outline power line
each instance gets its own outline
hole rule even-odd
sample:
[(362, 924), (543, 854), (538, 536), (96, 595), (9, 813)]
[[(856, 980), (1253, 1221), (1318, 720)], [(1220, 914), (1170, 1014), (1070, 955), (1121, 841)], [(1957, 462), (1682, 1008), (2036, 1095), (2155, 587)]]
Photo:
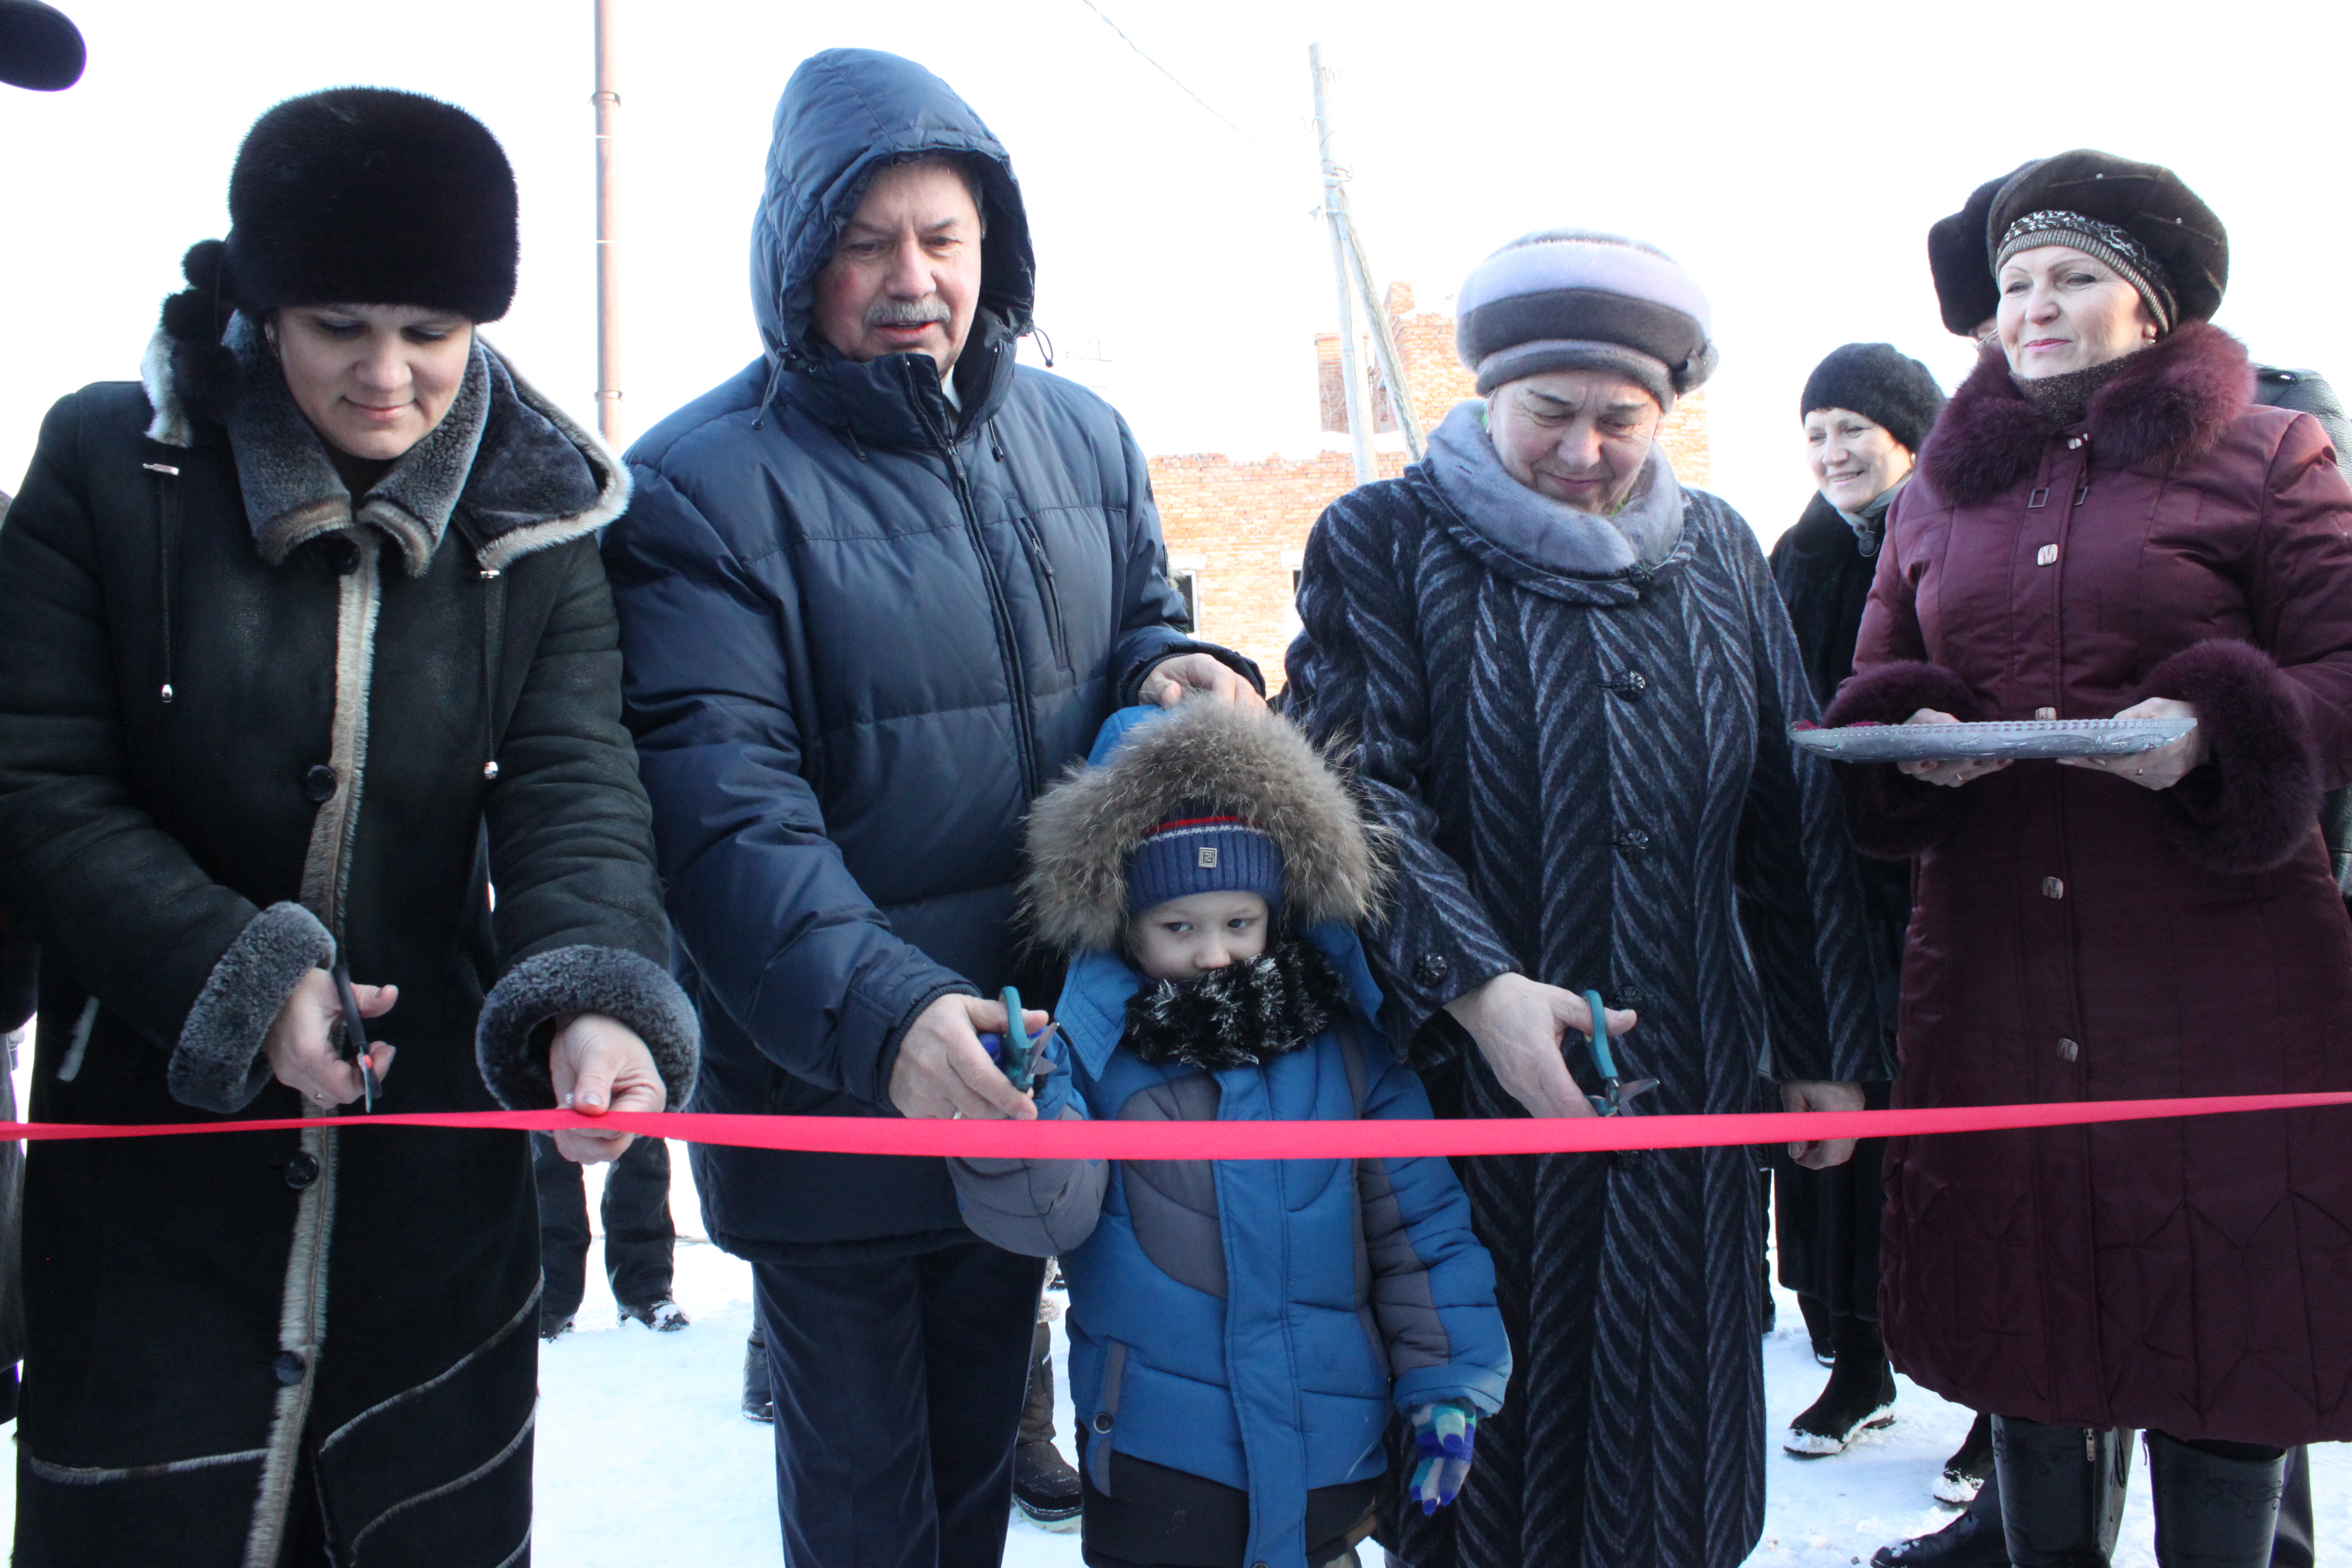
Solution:
[(1079, 0), (1140, 58), (1152, 66), (1193, 100), (1254, 146), (1261, 145), (1254, 138), (1186, 84), (1171, 70), (1149, 53), (1093, 0)]

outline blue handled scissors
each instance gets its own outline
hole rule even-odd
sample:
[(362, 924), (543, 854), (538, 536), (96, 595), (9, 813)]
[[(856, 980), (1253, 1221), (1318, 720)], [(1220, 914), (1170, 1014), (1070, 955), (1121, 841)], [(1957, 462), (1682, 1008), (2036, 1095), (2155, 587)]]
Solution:
[(1582, 993), (1591, 1016), (1590, 1043), (1595, 1068), (1605, 1088), (1605, 1095), (1587, 1095), (1600, 1116), (1614, 1116), (1625, 1110), (1630, 1101), (1657, 1086), (1654, 1078), (1636, 1079), (1622, 1084), (1608, 1040), (1605, 1009), (1601, 995), (1594, 989)]
[(1008, 1016), (1008, 1033), (1001, 1036), (991, 1031), (978, 1037), (982, 1047), (1000, 1066), (1013, 1087), (1025, 1094), (1034, 1088), (1035, 1058), (1058, 1028), (1058, 1020), (1049, 1024), (1044, 1031), (1033, 1039), (1027, 1034), (1021, 1000), (1016, 987), (1006, 986), (1001, 995)]

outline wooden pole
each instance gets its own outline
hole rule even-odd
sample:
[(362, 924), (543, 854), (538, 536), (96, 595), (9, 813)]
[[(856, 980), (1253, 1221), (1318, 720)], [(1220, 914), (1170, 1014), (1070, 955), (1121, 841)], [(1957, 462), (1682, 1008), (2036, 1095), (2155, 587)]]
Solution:
[(1360, 366), (1351, 301), (1357, 290), (1348, 254), (1341, 172), (1331, 156), (1329, 125), (1325, 100), (1326, 73), (1320, 65), (1318, 43), (1309, 47), (1315, 120), (1324, 194), (1323, 207), (1338, 291), (1339, 362), (1357, 483), (1370, 484), (1379, 478), (1371, 444), (1370, 414)]
[(595, 51), (595, 89), (593, 95), (596, 152), (597, 374), (596, 402), (599, 431), (609, 445), (620, 446), (620, 376), (617, 215), (617, 113), (619, 106), (614, 16), (618, 0), (594, 0)]

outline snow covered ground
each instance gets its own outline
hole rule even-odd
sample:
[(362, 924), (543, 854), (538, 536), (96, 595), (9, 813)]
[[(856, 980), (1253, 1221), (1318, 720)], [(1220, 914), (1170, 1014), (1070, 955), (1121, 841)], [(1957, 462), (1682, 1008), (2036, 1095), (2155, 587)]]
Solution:
[[(680, 1241), (675, 1292), (693, 1325), (668, 1336), (617, 1325), (598, 1256), (591, 1255), (589, 1294), (573, 1333), (542, 1350), (535, 1562), (544, 1568), (752, 1568), (781, 1563), (771, 1430), (740, 1416), (737, 1398), (752, 1292), (748, 1267), (698, 1238)], [(1965, 1435), (1969, 1415), (1902, 1380), (1894, 1425), (1830, 1459), (1801, 1460), (1773, 1450), (1764, 1538), (1750, 1568), (1853, 1568), (1883, 1543), (1941, 1526), (1953, 1516), (1927, 1493), (1942, 1460)], [(1782, 1424), (1817, 1396), (1825, 1374), (1811, 1357), (1792, 1297), (1780, 1296), (1780, 1330), (1765, 1343), (1769, 1410)], [(2332, 1446), (2313, 1451), (2321, 1559), (2343, 1563), (2352, 1551), (2352, 1447)], [(1006, 1568), (1079, 1568), (1076, 1535), (1044, 1531), (1016, 1515), (1007, 1544)], [(2118, 1568), (2153, 1568), (2144, 1458), (2117, 1554)], [(699, 1233), (699, 1220), (682, 1149), (677, 1150), (675, 1210), (682, 1233)], [(13, 1467), (0, 1466), (0, 1509), (13, 1510)], [(1065, 1389), (1056, 1426), (1066, 1438), (1072, 1424)], [(1057, 1326), (1055, 1362), (1064, 1364)]]

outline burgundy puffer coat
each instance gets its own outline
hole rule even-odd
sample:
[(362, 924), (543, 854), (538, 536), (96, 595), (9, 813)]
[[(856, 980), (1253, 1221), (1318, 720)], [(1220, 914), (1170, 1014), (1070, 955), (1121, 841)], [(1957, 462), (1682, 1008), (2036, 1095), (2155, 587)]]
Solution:
[[(2107, 774), (2029, 761), (1955, 790), (1925, 785), (1886, 767), (1843, 768), (1859, 843), (1873, 853), (1920, 858), (1902, 994), (1900, 1106), (1958, 1105), (2352, 1089), (2352, 934), (2315, 823), (2321, 792), (2352, 778), (2352, 492), (2312, 417), (2252, 405), (2245, 351), (2216, 328), (2195, 322), (2143, 352), (2094, 397), (2084, 423), (2060, 428), (2021, 395), (1991, 351), (1942, 415), (1890, 525), (1855, 663), (1828, 722), (1899, 721), (1922, 706), (1969, 719), (2105, 718), (2146, 696), (2177, 697), (2197, 708), (2212, 759), (2171, 790), (2153, 793)], [(1896, 1141), (1888, 1152), (1884, 1325), (1895, 1363), (1926, 1386), (1974, 1407), (2046, 1421), (2287, 1445), (2352, 1437), (2352, 1109)]]

